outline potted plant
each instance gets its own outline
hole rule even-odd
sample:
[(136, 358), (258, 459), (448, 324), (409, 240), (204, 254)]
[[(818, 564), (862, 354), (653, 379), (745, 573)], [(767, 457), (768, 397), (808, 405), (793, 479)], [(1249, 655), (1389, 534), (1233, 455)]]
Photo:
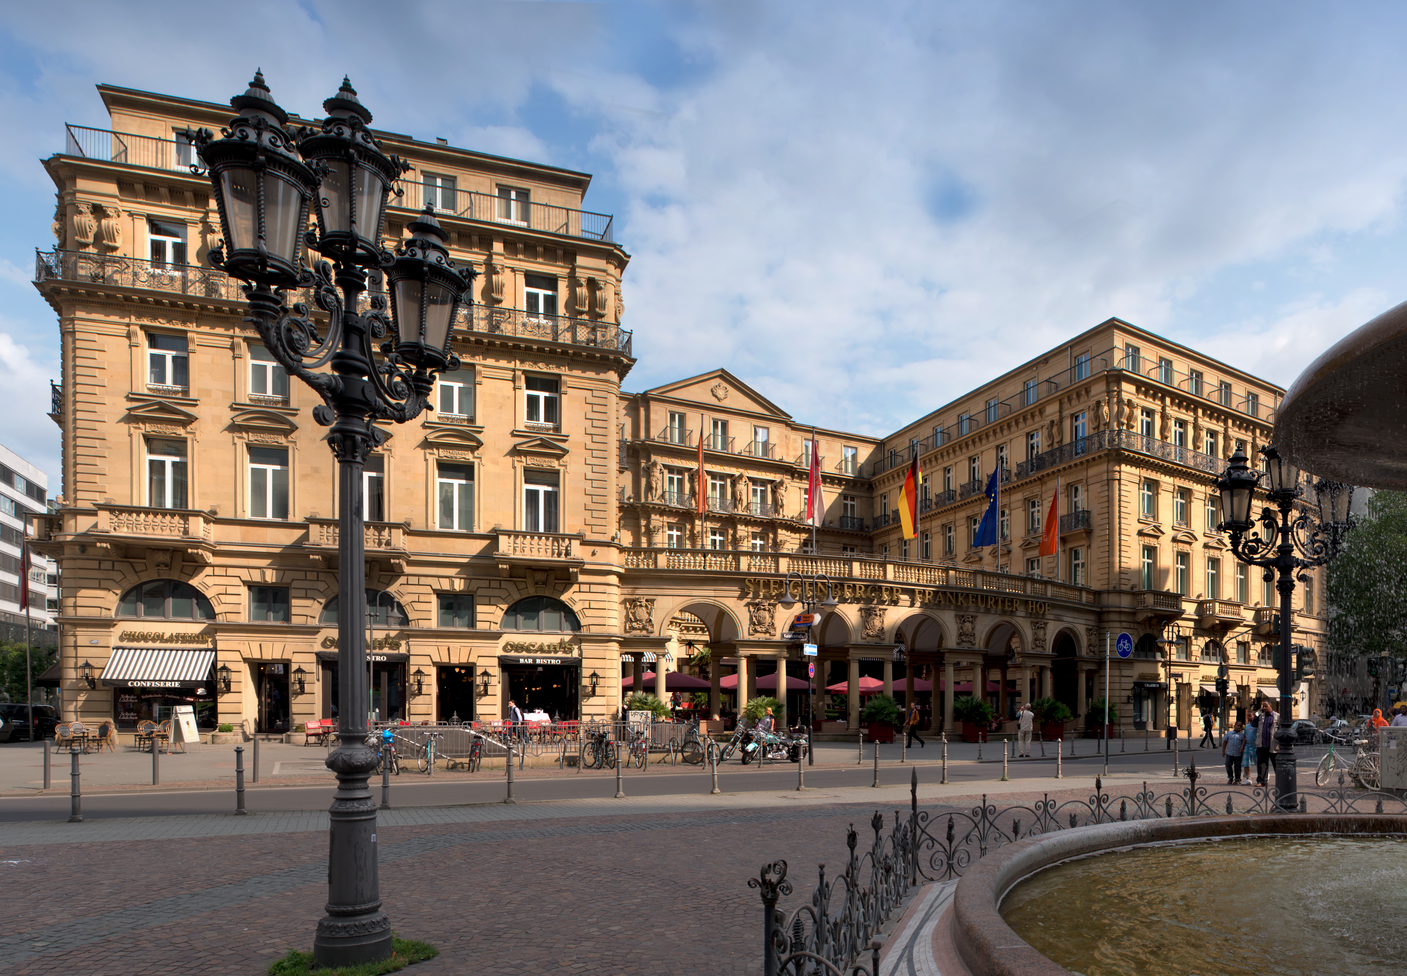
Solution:
[(984, 736), (994, 714), (992, 707), (987, 701), (968, 695), (955, 697), (953, 704), (954, 718), (962, 724), (962, 739), (966, 742), (978, 742), (980, 736)]
[(655, 720), (660, 721), (669, 719), (670, 711), (666, 703), (653, 694), (634, 693), (626, 700), (625, 707), (627, 711), (645, 711), (650, 713)]
[(759, 696), (749, 700), (745, 706), (743, 713), (750, 725), (754, 725), (762, 719), (768, 708), (772, 709), (774, 718), (779, 718), (778, 725), (780, 725), (780, 720), (778, 714), (780, 704), (776, 698), (771, 696)]
[(1065, 738), (1065, 724), (1073, 718), (1073, 714), (1064, 703), (1054, 698), (1047, 697), (1033, 701), (1032, 707), (1040, 724), (1041, 736), (1044, 740), (1051, 741)]
[(220, 723), (211, 734), (211, 744), (221, 744), (236, 743), (242, 741), (242, 736), (231, 723)]
[[(1087, 716), (1087, 721), (1091, 727), (1096, 728), (1096, 737), (1104, 737), (1112, 734), (1113, 727), (1118, 723), (1117, 705), (1110, 701), (1108, 708), (1107, 724), (1105, 721), (1105, 699), (1101, 697), (1092, 701)], [(1105, 723), (1102, 728), (1100, 723)]]
[(890, 696), (880, 694), (869, 697), (862, 714), (862, 719), (868, 726), (869, 739), (873, 742), (894, 742), (894, 727), (902, 721), (902, 715), (896, 700)]

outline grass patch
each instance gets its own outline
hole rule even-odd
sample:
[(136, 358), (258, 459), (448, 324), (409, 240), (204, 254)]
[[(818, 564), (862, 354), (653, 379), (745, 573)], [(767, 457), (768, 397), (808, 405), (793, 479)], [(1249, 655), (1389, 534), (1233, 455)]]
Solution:
[(292, 950), (283, 958), (273, 962), (268, 971), (268, 976), (379, 976), (397, 971), (415, 963), (428, 960), (438, 955), (438, 949), (426, 942), (401, 939), (393, 935), (393, 950), (391, 956), (379, 962), (364, 963), (348, 967), (322, 968), (313, 969), (313, 953)]

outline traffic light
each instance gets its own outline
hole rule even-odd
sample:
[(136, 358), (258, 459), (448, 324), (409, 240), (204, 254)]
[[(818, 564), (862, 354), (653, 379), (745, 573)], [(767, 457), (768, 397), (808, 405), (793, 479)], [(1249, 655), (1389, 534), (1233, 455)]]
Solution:
[(1377, 659), (1369, 659), (1367, 668), (1368, 676), (1373, 677), (1378, 677), (1378, 664)]
[(1315, 660), (1315, 654), (1312, 648), (1297, 646), (1295, 661), (1295, 681), (1301, 681), (1314, 674)]
[(1229, 680), (1223, 677), (1216, 680), (1216, 686), (1218, 695), (1223, 699), (1227, 697), (1229, 689)]

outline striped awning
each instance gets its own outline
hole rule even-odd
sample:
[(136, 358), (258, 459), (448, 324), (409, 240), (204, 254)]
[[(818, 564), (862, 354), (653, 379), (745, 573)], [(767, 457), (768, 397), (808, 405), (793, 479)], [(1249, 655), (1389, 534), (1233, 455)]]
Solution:
[(196, 688), (208, 684), (216, 650), (207, 648), (163, 647), (156, 648), (136, 647), (114, 647), (112, 655), (101, 676), (102, 685), (110, 687), (171, 688), (176, 689)]

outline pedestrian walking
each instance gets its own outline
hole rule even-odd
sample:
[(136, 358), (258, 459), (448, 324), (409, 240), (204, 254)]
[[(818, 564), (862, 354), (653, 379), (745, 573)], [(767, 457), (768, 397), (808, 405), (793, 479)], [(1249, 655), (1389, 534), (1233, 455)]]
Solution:
[(524, 722), (524, 718), (523, 713), (514, 700), (510, 699), (508, 705), (508, 720), (510, 724), (509, 734), (510, 738), (518, 738), (522, 736), (522, 729)]
[(1202, 722), (1204, 730), (1204, 734), (1199, 742), (1199, 747), (1206, 748), (1215, 748), (1217, 744), (1214, 737), (1215, 718), (1211, 712), (1205, 712), (1202, 717)]
[(1024, 703), (1018, 714), (1018, 757), (1030, 757), (1031, 742), (1034, 725), (1034, 713), (1029, 703)]
[(1243, 724), (1242, 728), (1244, 740), (1243, 744), (1242, 763), (1240, 779), (1248, 785), (1252, 780), (1252, 768), (1256, 754), (1255, 738), (1259, 720), (1258, 714), (1253, 714), (1250, 721)]
[(1279, 744), (1274, 734), (1279, 717), (1272, 709), (1269, 700), (1262, 702), (1259, 725), (1256, 737), (1257, 785), (1264, 787), (1268, 784), (1268, 770), (1274, 756), (1279, 750)]
[(921, 719), (921, 714), (917, 702), (912, 702), (909, 707), (906, 722), (907, 737), (906, 742), (906, 748), (912, 745), (916, 738), (921, 747), (927, 747), (919, 734)]
[(1239, 785), (1241, 781), (1242, 757), (1245, 747), (1245, 735), (1242, 723), (1236, 722), (1232, 731), (1223, 737), (1222, 748), (1228, 779), (1228, 785)]

